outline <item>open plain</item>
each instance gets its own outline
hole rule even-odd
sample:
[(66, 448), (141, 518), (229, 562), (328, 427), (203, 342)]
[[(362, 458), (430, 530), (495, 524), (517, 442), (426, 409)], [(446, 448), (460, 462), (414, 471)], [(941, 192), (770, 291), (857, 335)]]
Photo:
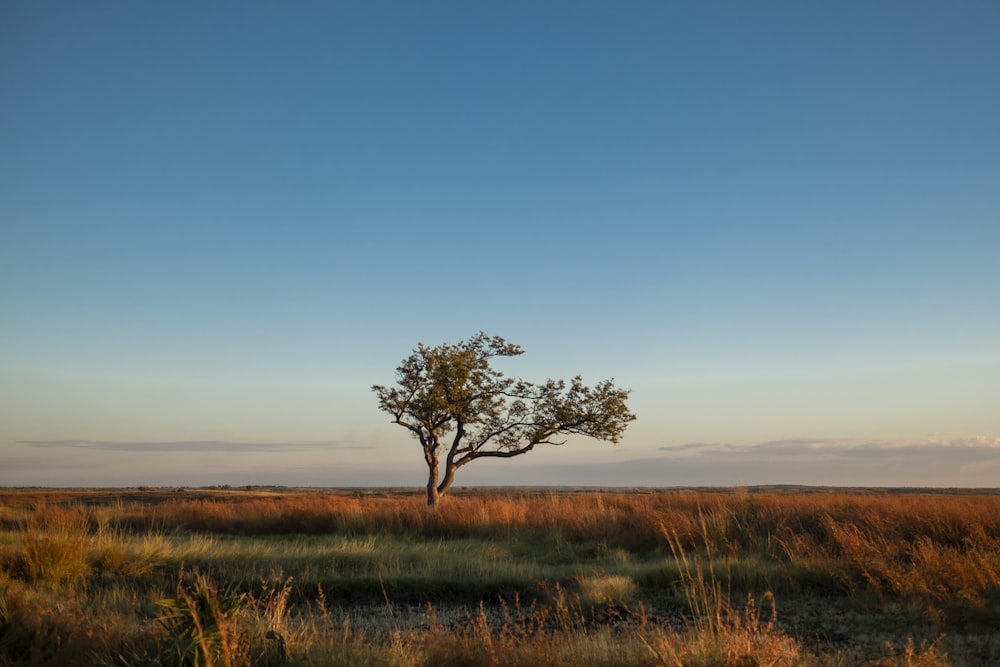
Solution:
[(0, 489), (0, 666), (51, 665), (636, 665), (845, 665), (1000, 665), (1000, 494), (990, 491), (771, 488), (662, 490), (458, 489), (431, 510), (418, 490), (249, 488), (93, 489)]

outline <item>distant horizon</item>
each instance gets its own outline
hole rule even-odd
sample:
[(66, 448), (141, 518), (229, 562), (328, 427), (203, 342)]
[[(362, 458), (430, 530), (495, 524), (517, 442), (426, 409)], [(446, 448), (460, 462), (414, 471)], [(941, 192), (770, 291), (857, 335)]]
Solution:
[[(470, 486), (456, 484), (448, 490), (447, 495), (478, 490), (501, 491), (578, 491), (599, 492), (604, 491), (623, 492), (694, 491), (724, 491), (737, 492), (745, 490), (760, 492), (772, 490), (779, 491), (787, 490), (792, 491), (813, 490), (824, 491), (920, 492), (943, 493), (948, 492), (982, 494), (1000, 493), (1000, 487), (926, 486), (840, 486), (785, 484), (766, 484), (742, 486), (713, 485), (691, 486), (611, 486), (565, 485), (552, 486), (538, 485), (480, 485)], [(214, 491), (284, 491), (340, 491), (403, 492), (422, 497), (426, 489), (420, 486), (330, 486), (244, 485), (223, 485), (107, 486), (0, 486), (3, 490), (62, 490), (139, 491)]]
[[(747, 444), (703, 443), (666, 444), (649, 453), (579, 438), (564, 446), (547, 446), (510, 460), (474, 462), (458, 471), (457, 486), (683, 487), (688, 486), (740, 487), (769, 485), (871, 487), (991, 488), (998, 477), (1000, 438), (951, 439), (938, 437), (909, 441), (872, 441), (863, 439), (801, 438)], [(69, 441), (14, 443), (6, 448), (9, 465), (0, 471), (0, 485), (61, 487), (180, 486), (391, 487), (423, 487), (426, 483), (426, 469), (415, 441), (372, 446), (351, 442), (306, 442), (302, 443), (213, 441), (141, 442)], [(24, 451), (21, 458), (11, 457), (11, 451)], [(59, 452), (57, 466), (50, 452)], [(363, 455), (370, 463), (356, 462)], [(574, 450), (586, 456), (574, 458)], [(344, 458), (356, 460), (345, 466)]]

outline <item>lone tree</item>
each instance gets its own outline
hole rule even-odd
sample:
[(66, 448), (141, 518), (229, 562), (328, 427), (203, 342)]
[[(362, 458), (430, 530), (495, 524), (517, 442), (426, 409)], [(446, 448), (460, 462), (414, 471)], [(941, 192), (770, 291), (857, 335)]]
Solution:
[[(428, 468), (427, 503), (433, 507), (451, 485), (459, 468), (475, 460), (485, 458), (509, 458), (527, 453), (540, 444), (561, 445), (567, 442), (560, 436), (577, 434), (617, 443), (628, 424), (636, 418), (625, 406), (629, 391), (616, 388), (611, 380), (602, 381), (592, 388), (585, 386), (579, 375), (569, 382), (549, 379), (542, 385), (507, 377), (490, 366), (492, 358), (517, 356), (523, 353), (522, 347), (481, 332), (467, 341), (431, 347), (422, 344), (396, 369), (397, 385), (392, 387), (373, 385), (381, 410), (391, 415), (394, 423), (406, 428), (420, 442)], [(444, 470), (440, 471), (442, 453)]]

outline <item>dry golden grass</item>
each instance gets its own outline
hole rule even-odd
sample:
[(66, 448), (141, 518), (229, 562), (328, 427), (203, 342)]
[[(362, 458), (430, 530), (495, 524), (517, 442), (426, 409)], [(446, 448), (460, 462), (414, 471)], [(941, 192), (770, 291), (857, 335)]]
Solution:
[[(0, 666), (192, 663), (276, 665), (772, 665), (949, 665), (948, 653), (994, 630), (1000, 622), (1000, 496), (990, 494), (734, 491), (581, 492), (458, 492), (430, 511), (419, 493), (200, 490), (39, 491), (0, 490)], [(918, 641), (887, 646), (875, 628), (846, 648), (831, 648), (803, 622), (786, 622), (776, 608), (834, 607), (839, 599), (862, 611), (892, 604), (922, 617)], [(354, 588), (323, 578), (335, 561), (302, 547), (303, 536), (340, 536), (338, 578), (359, 571)], [(481, 589), (481, 578), (504, 580), (505, 599), (489, 598), (479, 611), (451, 612), (450, 601)], [(439, 609), (408, 625), (395, 616), (395, 596)], [(987, 639), (954, 664), (984, 665), (1000, 659), (1000, 647)], [(364, 628), (354, 608), (360, 594), (363, 604), (382, 603), (388, 611), (380, 622)], [(560, 573), (553, 583), (518, 574), (512, 558), (524, 560), (524, 570)], [(182, 576), (184, 560), (200, 559), (208, 570)], [(407, 565), (435, 560), (433, 573), (425, 576)], [(243, 573), (274, 572), (255, 584)], [(261, 549), (256, 564), (244, 549)], [(491, 562), (468, 562), (487, 553)]]

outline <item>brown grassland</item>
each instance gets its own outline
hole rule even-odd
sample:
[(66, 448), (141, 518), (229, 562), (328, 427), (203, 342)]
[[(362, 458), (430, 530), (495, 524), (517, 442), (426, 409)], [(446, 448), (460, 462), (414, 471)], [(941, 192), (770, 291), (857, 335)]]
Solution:
[(273, 489), (140, 489), (98, 490), (0, 489), (0, 666), (57, 665), (426, 665), (825, 666), (840, 665), (921, 666), (1000, 665), (1000, 495), (988, 492), (773, 489), (624, 491), (458, 490), (432, 510), (418, 492)]

